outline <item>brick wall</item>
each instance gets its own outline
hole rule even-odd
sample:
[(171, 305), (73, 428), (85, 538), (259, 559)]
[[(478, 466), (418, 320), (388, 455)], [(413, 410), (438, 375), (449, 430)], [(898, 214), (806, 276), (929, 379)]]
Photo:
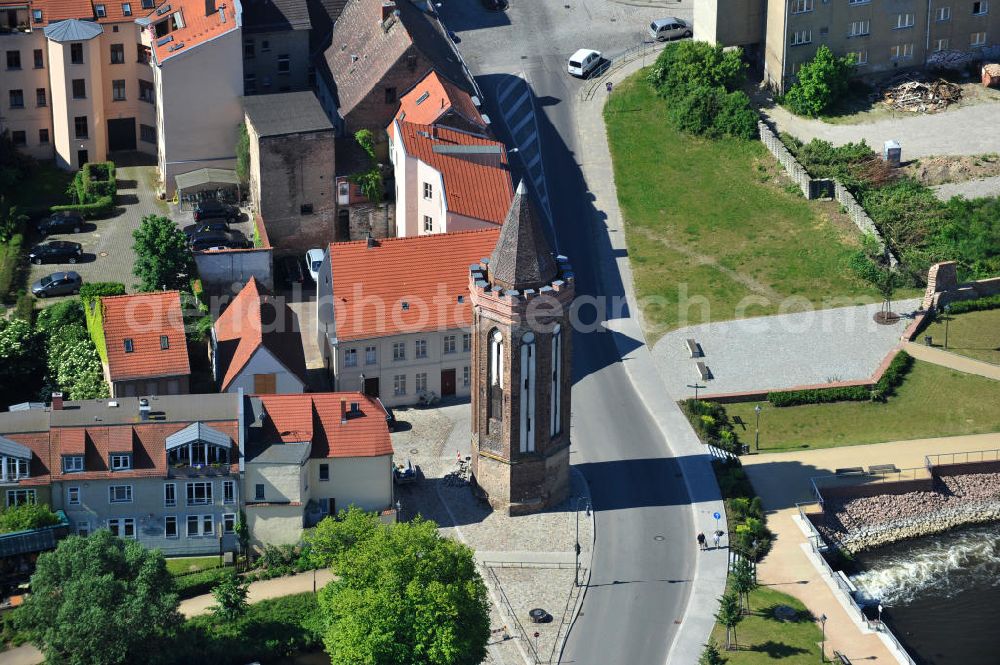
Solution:
[[(397, 111), (399, 97), (419, 82), (433, 68), (433, 64), (416, 46), (411, 45), (367, 95), (346, 114), (344, 119), (346, 131), (350, 136), (360, 129), (368, 129), (372, 131), (378, 143), (387, 142), (385, 129)], [(394, 95), (388, 102), (386, 88), (394, 89)]]

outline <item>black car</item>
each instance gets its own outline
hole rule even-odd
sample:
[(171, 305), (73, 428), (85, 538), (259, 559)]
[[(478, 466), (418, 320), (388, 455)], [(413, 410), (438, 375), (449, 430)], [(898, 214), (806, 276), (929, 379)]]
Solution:
[(504, 10), (508, 8), (508, 0), (482, 0), (482, 3), (487, 9), (497, 11)]
[(197, 234), (210, 231), (215, 232), (226, 232), (230, 230), (228, 222), (224, 220), (215, 220), (209, 222), (197, 223), (186, 226), (182, 229), (183, 233), (189, 238)]
[(240, 215), (240, 211), (234, 206), (222, 203), (215, 200), (206, 200), (198, 203), (195, 208), (193, 215), (195, 222), (201, 222), (214, 219), (223, 219), (231, 223), (237, 221)]
[(277, 283), (289, 288), (294, 284), (303, 284), (306, 280), (307, 273), (301, 257), (293, 255), (289, 255), (275, 259), (275, 275)]
[(197, 233), (190, 238), (190, 246), (193, 251), (204, 251), (210, 249), (217, 248), (240, 249), (248, 247), (248, 243), (246, 237), (239, 231), (220, 232), (212, 231)]
[(56, 272), (41, 278), (33, 284), (31, 290), (33, 295), (39, 298), (62, 295), (73, 295), (78, 293), (83, 282), (81, 277), (77, 272), (70, 271), (68, 272)]
[(82, 255), (82, 247), (79, 243), (67, 241), (50, 241), (34, 247), (29, 254), (29, 260), (35, 264), (40, 264), (48, 262), (53, 262), (57, 263), (66, 262), (72, 264), (78, 263)]
[(37, 228), (39, 234), (44, 237), (55, 233), (66, 232), (78, 233), (84, 228), (84, 221), (81, 215), (70, 213), (54, 213), (49, 218), (43, 220), (38, 223)]

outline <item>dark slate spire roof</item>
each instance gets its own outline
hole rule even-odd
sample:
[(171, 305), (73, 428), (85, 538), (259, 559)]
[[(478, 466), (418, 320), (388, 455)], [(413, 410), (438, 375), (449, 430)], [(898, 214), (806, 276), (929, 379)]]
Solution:
[(542, 287), (557, 278), (558, 268), (542, 228), (537, 210), (527, 193), (522, 179), (517, 189), (501, 230), (500, 236), (489, 261), (489, 277), (492, 282), (504, 288), (520, 290)]

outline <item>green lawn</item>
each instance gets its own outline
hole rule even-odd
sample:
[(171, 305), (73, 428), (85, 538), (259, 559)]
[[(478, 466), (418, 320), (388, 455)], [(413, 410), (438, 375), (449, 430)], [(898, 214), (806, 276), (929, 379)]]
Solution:
[[(738, 651), (724, 651), (725, 628), (717, 624), (713, 632), (712, 638), (726, 659), (727, 665), (762, 665), (772, 663), (777, 660), (788, 665), (813, 665), (819, 661), (819, 643), (821, 639), (821, 631), (803, 604), (793, 597), (769, 587), (760, 587), (750, 595), (751, 615), (744, 618), (736, 629)], [(780, 605), (790, 606), (798, 612), (797, 619), (789, 621), (779, 621), (771, 615), (773, 608)]]
[[(916, 360), (913, 367), (895, 394), (884, 403), (860, 402), (845, 402), (777, 408), (765, 404), (760, 419), (760, 444), (762, 452), (787, 451), (956, 435), (1000, 432), (1000, 382), (977, 376), (962, 373)], [(740, 416), (747, 426), (740, 434), (743, 441), (752, 444), (754, 433), (755, 403), (726, 404), (727, 413), (732, 417)]]
[(166, 559), (166, 563), (168, 572), (173, 575), (178, 575), (200, 571), (215, 568), (219, 566), (219, 556), (208, 556), (206, 557), (194, 557), (172, 558)]
[[(969, 312), (951, 316), (948, 325), (948, 351), (975, 359), (1000, 365), (1000, 309), (990, 310)], [(943, 347), (945, 339), (945, 322), (939, 318), (921, 333), (921, 342), (924, 335), (932, 336), (934, 345)]]
[(776, 313), (784, 302), (786, 311), (795, 311), (793, 296), (819, 306), (835, 298), (840, 306), (878, 300), (873, 290), (845, 270), (845, 262), (859, 242), (859, 234), (835, 204), (806, 201), (779, 171), (780, 167), (759, 141), (715, 141), (688, 136), (672, 129), (665, 118), (665, 105), (645, 83), (643, 70), (617, 88), (605, 113), (619, 199), (626, 225), (626, 237), (638, 296), (645, 301), (645, 315), (654, 335), (683, 325)]

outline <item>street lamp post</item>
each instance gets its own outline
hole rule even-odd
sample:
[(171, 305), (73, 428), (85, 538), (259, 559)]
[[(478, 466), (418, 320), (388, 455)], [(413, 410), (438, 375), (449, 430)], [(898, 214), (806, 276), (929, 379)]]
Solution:
[(698, 398), (698, 390), (705, 388), (708, 386), (701, 385), (696, 382), (695, 384), (687, 384), (687, 387), (694, 389), (695, 393), (694, 398), (696, 401)]
[(944, 307), (945, 317), (945, 334), (944, 349), (947, 350), (948, 348), (948, 336), (950, 317), (949, 313), (951, 308), (949, 304)]
[(579, 540), (579, 514), (581, 502), (586, 501), (586, 516), (590, 516), (591, 505), (589, 500), (585, 497), (578, 497), (576, 504), (576, 523), (575, 548), (575, 558), (576, 562), (575, 567), (575, 586), (580, 587), (579, 576), (579, 559), (581, 551), (581, 546)]
[(826, 614), (822, 614), (819, 618), (821, 625), (822, 634), (821, 641), (821, 662), (824, 663), (826, 662), (825, 657), (825, 625), (827, 618)]
[(762, 409), (761, 404), (757, 404), (754, 409), (756, 416), (755, 446), (755, 452), (759, 452), (759, 428), (760, 416)]

